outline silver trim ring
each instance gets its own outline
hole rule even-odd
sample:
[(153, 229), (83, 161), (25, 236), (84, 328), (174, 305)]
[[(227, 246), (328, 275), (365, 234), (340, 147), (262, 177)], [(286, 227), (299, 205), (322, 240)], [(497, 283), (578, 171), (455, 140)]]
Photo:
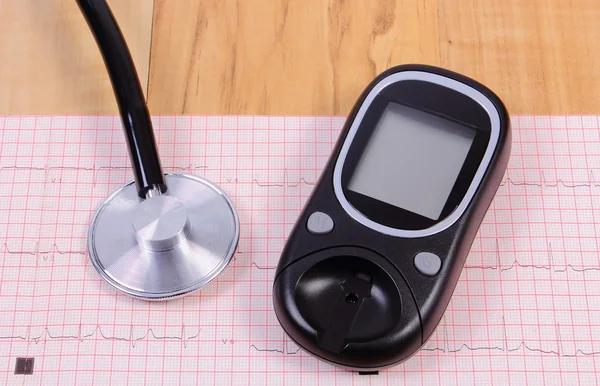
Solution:
[[(500, 136), (500, 116), (491, 101), (479, 91), (465, 84), (452, 79), (435, 74), (417, 71), (407, 71), (390, 75), (378, 82), (365, 99), (354, 119), (347, 136), (344, 142), (335, 166), (333, 180), (335, 194), (342, 207), (352, 218), (367, 227), (387, 235), (400, 237), (415, 238), (436, 234), (451, 226), (464, 212), (475, 193), (489, 165)], [(486, 110), (491, 121), (491, 133), (489, 142), (481, 163), (462, 201), (452, 213), (443, 220), (428, 228), (420, 230), (408, 230), (389, 227), (378, 223), (368, 218), (351, 205), (343, 193), (341, 179), (342, 169), (351, 144), (361, 122), (367, 110), (377, 95), (386, 87), (392, 84), (408, 80), (418, 80), (437, 84), (457, 91), (475, 100)]]
[(217, 266), (200, 280), (191, 285), (175, 288), (171, 291), (155, 293), (137, 290), (129, 286), (123, 284), (106, 270), (96, 250), (95, 241), (95, 233), (98, 222), (103, 212), (110, 203), (117, 198), (127, 189), (135, 189), (134, 181), (131, 181), (120, 187), (101, 203), (93, 215), (87, 233), (87, 247), (90, 259), (94, 267), (102, 278), (115, 289), (124, 294), (140, 299), (150, 301), (156, 301), (169, 300), (187, 295), (199, 290), (215, 279), (230, 263), (239, 245), (240, 233), (240, 218), (231, 198), (220, 188), (215, 184), (208, 180), (195, 175), (180, 173), (170, 173), (168, 172), (163, 174), (168, 178), (183, 178), (192, 180), (200, 183), (204, 186), (209, 188), (224, 199), (231, 212), (229, 213), (233, 218), (233, 223), (235, 228), (232, 236), (231, 243), (224, 257)]

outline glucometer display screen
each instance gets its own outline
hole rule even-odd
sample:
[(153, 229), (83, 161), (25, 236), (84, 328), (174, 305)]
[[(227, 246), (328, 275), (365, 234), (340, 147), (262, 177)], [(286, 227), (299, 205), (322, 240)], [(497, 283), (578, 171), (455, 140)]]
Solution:
[(434, 220), (438, 220), (460, 172), (475, 137), (475, 130), (431, 114), (395, 103), (390, 103), (385, 110), (368, 142), (349, 182), (347, 189)]

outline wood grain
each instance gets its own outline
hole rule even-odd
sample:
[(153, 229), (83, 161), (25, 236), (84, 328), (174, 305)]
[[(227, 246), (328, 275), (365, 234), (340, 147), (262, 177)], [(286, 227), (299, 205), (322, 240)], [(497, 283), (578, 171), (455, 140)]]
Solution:
[[(596, 0), (174, 0), (110, 0), (111, 5), (127, 38), (143, 83), (148, 80), (148, 100), (152, 114), (205, 114), (346, 115), (359, 93), (376, 74), (396, 64), (417, 62), (442, 66), (468, 75), (486, 84), (502, 97), (513, 114), (575, 114), (600, 113), (600, 51), (595, 48), (600, 37), (600, 3)], [(0, 114), (100, 114), (116, 112), (114, 97), (96, 46), (73, 0), (0, 0)]]
[(440, 17), (440, 64), (446, 67), (476, 78), (497, 92), (505, 101), (513, 114), (575, 114), (600, 113), (600, 51), (595, 48), (600, 40), (600, 2), (596, 0), (506, 0), (499, 1), (483, 0), (460, 0), (460, 8), (455, 0), (440, 0), (438, 9)]
[[(118, 112), (110, 82), (99, 51), (86, 23), (74, 0), (0, 0), (0, 114), (20, 115), (31, 114), (114, 114)], [(153, 8), (153, 0), (108, 0), (109, 4), (126, 38), (145, 91), (147, 87)]]
[(345, 112), (369, 80), (390, 64), (404, 60), (435, 62), (439, 52), (435, 1), (408, 0), (396, 1), (341, 1), (305, 0), (187, 1), (156, 0), (150, 78), (149, 100), (151, 111), (170, 113), (245, 114), (337, 114)]

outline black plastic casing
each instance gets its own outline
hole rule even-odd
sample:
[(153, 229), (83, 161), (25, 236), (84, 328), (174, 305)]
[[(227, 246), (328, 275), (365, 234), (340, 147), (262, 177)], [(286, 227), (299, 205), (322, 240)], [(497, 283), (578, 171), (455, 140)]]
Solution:
[[(295, 224), (280, 257), (275, 276), (273, 290), (274, 309), (279, 322), (289, 337), (305, 351), (325, 361), (346, 369), (360, 371), (374, 371), (397, 365), (414, 355), (429, 339), (443, 316), (460, 276), (473, 241), (505, 173), (511, 151), (511, 132), (509, 115), (503, 103), (491, 90), (471, 79), (447, 70), (423, 65), (402, 65), (390, 69), (380, 74), (363, 92), (350, 113), (329, 159)], [(386, 235), (365, 226), (349, 216), (335, 195), (333, 183), (334, 170), (340, 151), (357, 113), (372, 88), (384, 78), (401, 71), (422, 71), (440, 75), (463, 83), (481, 92), (493, 103), (500, 117), (500, 135), (493, 156), (478, 188), (461, 217), (449, 227), (434, 235), (418, 238), (404, 238)], [(421, 274), (414, 265), (414, 254), (425, 251), (437, 254), (442, 260), (441, 270), (433, 277)], [(307, 231), (307, 222), (310, 215), (318, 211), (326, 213), (333, 219), (334, 229), (326, 235), (314, 235)]]

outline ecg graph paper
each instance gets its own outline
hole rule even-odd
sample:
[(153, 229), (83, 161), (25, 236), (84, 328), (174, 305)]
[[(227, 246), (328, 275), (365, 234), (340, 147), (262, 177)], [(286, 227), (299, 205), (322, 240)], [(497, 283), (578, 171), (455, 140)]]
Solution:
[[(509, 169), (477, 237), (446, 314), (426, 347), (406, 362), (375, 375), (360, 375), (337, 369), (304, 353), (284, 335), (272, 309), (271, 288), (276, 265), (285, 240), (329, 155), (345, 119), (341, 117), (154, 116), (156, 135), (165, 171), (186, 172), (204, 177), (222, 186), (234, 201), (242, 222), (239, 249), (229, 267), (206, 288), (182, 299), (158, 303), (136, 300), (120, 294), (103, 282), (91, 265), (86, 250), (86, 234), (92, 214), (106, 197), (133, 177), (118, 116), (55, 116), (51, 117), (0, 117), (0, 379), (3, 384), (212, 384), (235, 385), (262, 384), (292, 385), (543, 384), (592, 384), (600, 381), (600, 266), (598, 240), (600, 219), (600, 168), (600, 124), (597, 116), (541, 117), (525, 116), (513, 117), (513, 146)], [(15, 374), (17, 358), (34, 358), (32, 375)]]

